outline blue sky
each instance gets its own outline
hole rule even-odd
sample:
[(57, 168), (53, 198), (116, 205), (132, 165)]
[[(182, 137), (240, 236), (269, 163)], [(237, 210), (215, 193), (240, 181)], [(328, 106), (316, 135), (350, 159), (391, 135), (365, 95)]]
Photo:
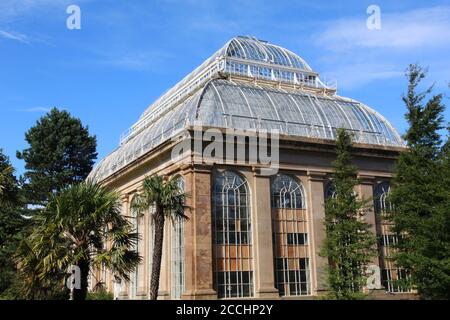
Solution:
[[(23, 163), (15, 158), (15, 152), (26, 147), (23, 134), (52, 106), (65, 109), (81, 119), (98, 138), (99, 159), (117, 147), (120, 135), (137, 120), (141, 113), (159, 96), (235, 35), (252, 35), (290, 49), (305, 59), (322, 77), (338, 81), (339, 94), (359, 100), (378, 110), (403, 134), (406, 126), (403, 116), (405, 109), (400, 97), (406, 86), (404, 71), (409, 63), (417, 62), (429, 67), (428, 85), (436, 81), (435, 90), (447, 93), (446, 102), (450, 106), (448, 83), (450, 79), (450, 1), (300, 1), (254, 1), (132, 0), (0, 0), (0, 145), (10, 157), (19, 174), (23, 172)], [(66, 25), (66, 7), (76, 3), (81, 9), (81, 30), (67, 30)], [(367, 6), (377, 4), (381, 10), (381, 30), (370, 31), (366, 28)], [(446, 119), (450, 121), (450, 112), (446, 111)]]

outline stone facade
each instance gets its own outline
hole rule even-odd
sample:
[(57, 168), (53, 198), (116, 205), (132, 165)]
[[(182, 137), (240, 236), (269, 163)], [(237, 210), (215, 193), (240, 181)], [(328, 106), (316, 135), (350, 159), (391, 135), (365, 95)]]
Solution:
[[(325, 236), (323, 223), (324, 214), (325, 189), (330, 177), (334, 156), (333, 145), (331, 141), (287, 137), (280, 139), (280, 164), (279, 173), (293, 177), (303, 189), (306, 215), (308, 240), (305, 247), (309, 257), (308, 294), (304, 295), (281, 296), (276, 286), (274, 262), (273, 211), (271, 200), (273, 176), (261, 175), (261, 166), (238, 163), (227, 164), (213, 163), (205, 164), (190, 152), (175, 161), (171, 159), (170, 152), (177, 142), (169, 141), (101, 182), (105, 185), (122, 193), (123, 213), (130, 217), (130, 203), (134, 194), (138, 192), (145, 177), (154, 174), (183, 176), (185, 189), (188, 195), (187, 204), (191, 208), (185, 212), (189, 219), (184, 223), (183, 268), (183, 289), (178, 299), (218, 299), (215, 275), (216, 268), (213, 219), (213, 200), (214, 176), (226, 170), (232, 170), (245, 180), (248, 193), (251, 216), (253, 291), (252, 298), (277, 299), (310, 299), (326, 292), (326, 272), (327, 260), (318, 254)], [(359, 196), (371, 200), (376, 183), (390, 180), (397, 156), (402, 148), (364, 145), (359, 144), (354, 147), (354, 162), (357, 166), (361, 183), (357, 189)], [(147, 299), (150, 281), (151, 243), (151, 222), (148, 212), (142, 218), (140, 231), (143, 243), (139, 248), (143, 257), (142, 265), (138, 270), (137, 290), (135, 296), (131, 295), (131, 283), (122, 281), (120, 299)], [(166, 223), (164, 248), (159, 299), (174, 299), (173, 292), (173, 246), (171, 242), (173, 229), (171, 222)], [(97, 281), (104, 281), (109, 290), (113, 291), (113, 277), (109, 274), (105, 280), (100, 271), (92, 275), (91, 284)], [(362, 217), (373, 225), (372, 232), (377, 231), (375, 211), (371, 210)], [(387, 297), (382, 289), (377, 291), (379, 298)], [(373, 264), (379, 265), (379, 259), (374, 259)]]

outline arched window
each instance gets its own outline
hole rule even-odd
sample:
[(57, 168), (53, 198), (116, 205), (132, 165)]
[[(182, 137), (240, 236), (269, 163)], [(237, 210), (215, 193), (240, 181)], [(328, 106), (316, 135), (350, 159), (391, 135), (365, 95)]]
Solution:
[(375, 212), (380, 216), (384, 217), (388, 217), (389, 215), (392, 211), (391, 205), (388, 201), (387, 198), (389, 194), (390, 190), (390, 186), (388, 182), (381, 182), (375, 187), (374, 192), (374, 204)]
[(214, 236), (215, 268), (215, 277), (217, 290), (219, 298), (249, 297), (254, 295), (251, 221), (250, 200), (247, 183), (242, 177), (231, 171), (225, 171), (216, 175), (214, 179), (213, 194), (213, 214)]
[[(138, 283), (140, 274), (139, 273), (140, 269), (138, 265), (133, 271), (130, 276), (130, 280), (129, 299), (136, 299), (138, 288)], [(140, 233), (139, 222), (139, 214), (134, 205), (137, 197), (133, 197), (130, 206), (130, 211), (131, 215), (130, 216), (133, 232), (138, 234)], [(139, 253), (141, 239), (137, 239), (134, 245), (133, 244), (133, 249)]]
[[(185, 270), (184, 247), (184, 225), (185, 219), (178, 217), (174, 219), (173, 223), (171, 243), (171, 295), (172, 299), (180, 299), (182, 294), (184, 290), (185, 280)], [(184, 179), (180, 176), (177, 181), (179, 189), (184, 191), (185, 187), (184, 183)]]
[(392, 260), (392, 256), (395, 251), (394, 247), (398, 242), (398, 235), (393, 232), (392, 229), (393, 224), (390, 217), (393, 212), (391, 203), (389, 202), (388, 197), (390, 190), (389, 182), (381, 182), (374, 188), (374, 207), (376, 218), (379, 253), (379, 259), (381, 271), (381, 277), (382, 283), (388, 292), (406, 292), (410, 290), (404, 286), (400, 285), (399, 280), (408, 278), (408, 275), (405, 271), (398, 268)]
[(273, 235), (274, 263), (276, 286), (281, 296), (290, 296), (307, 295), (311, 294), (308, 224), (304, 191), (300, 183), (290, 176), (284, 175), (279, 175), (272, 181), (272, 217)]
[(274, 180), (272, 186), (272, 207), (275, 208), (303, 209), (305, 208), (305, 201), (302, 187), (291, 177), (286, 175), (278, 175)]

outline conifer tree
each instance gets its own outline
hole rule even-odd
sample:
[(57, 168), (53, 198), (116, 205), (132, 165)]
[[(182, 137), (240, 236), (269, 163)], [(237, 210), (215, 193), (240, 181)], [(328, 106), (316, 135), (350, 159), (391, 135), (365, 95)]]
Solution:
[(24, 224), (24, 220), (20, 215), (17, 209), (19, 202), (19, 192), (18, 183), (14, 175), (14, 171), (8, 158), (0, 148), (0, 295), (11, 286), (15, 277), (16, 267), (12, 259), (12, 257), (18, 245), (20, 238), (20, 232)]
[(343, 129), (339, 129), (337, 138), (336, 149), (337, 158), (334, 162), (334, 170), (332, 181), (335, 192), (334, 196), (326, 200), (325, 207), (326, 218), (325, 216), (326, 237), (322, 252), (323, 256), (327, 257), (329, 262), (328, 273), (328, 282), (331, 299), (353, 299), (362, 297), (362, 289), (366, 282), (365, 267), (375, 254), (375, 237), (370, 231), (370, 225), (364, 222), (359, 215), (367, 209), (366, 201), (358, 198), (355, 188), (358, 183), (356, 167), (351, 162), (352, 137)]
[(50, 112), (40, 119), (25, 135), (29, 148), (17, 153), (17, 157), (24, 160), (26, 171), (24, 176), (25, 180), (24, 189), (28, 203), (39, 205), (45, 205), (50, 196), (70, 185), (84, 181), (92, 169), (95, 160), (97, 156), (96, 149), (96, 137), (89, 135), (88, 128), (83, 126), (80, 120), (71, 116), (67, 111), (63, 111), (53, 108)]
[(432, 90), (432, 86), (423, 92), (419, 92), (419, 85), (426, 75), (426, 71), (417, 65), (410, 65), (407, 71), (407, 76), (409, 81), (407, 94), (403, 96), (403, 100), (407, 107), (406, 117), (409, 127), (404, 137), (407, 143), (408, 150), (400, 154), (395, 171), (390, 198), (394, 208), (394, 213), (392, 217), (394, 224), (394, 230), (399, 236), (399, 242), (397, 246), (397, 252), (394, 257), (397, 265), (408, 273), (410, 282), (424, 298), (450, 298), (450, 218), (449, 193), (450, 175), (448, 163), (448, 146), (441, 148), (442, 143), (439, 132), (443, 127), (443, 115), (444, 107), (441, 94), (433, 95), (425, 102)]

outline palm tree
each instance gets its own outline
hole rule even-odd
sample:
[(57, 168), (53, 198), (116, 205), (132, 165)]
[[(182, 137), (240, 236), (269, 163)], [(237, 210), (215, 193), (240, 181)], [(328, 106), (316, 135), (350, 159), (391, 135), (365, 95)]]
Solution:
[[(56, 300), (67, 299), (67, 288), (65, 291), (64, 282), (65, 270), (58, 270), (51, 273), (47, 273), (44, 278), (41, 277), (39, 268), (45, 251), (41, 250), (40, 252), (33, 250), (31, 242), (27, 239), (23, 239), (20, 243), (15, 255), (18, 267), (17, 282), (20, 299), (41, 300)], [(37, 255), (41, 253), (41, 257)]]
[(154, 175), (145, 179), (143, 183), (143, 191), (138, 195), (134, 204), (134, 209), (140, 211), (147, 210), (153, 205), (155, 209), (151, 217), (153, 221), (155, 232), (154, 246), (150, 290), (150, 300), (156, 300), (158, 294), (164, 234), (164, 228), (166, 217), (173, 221), (176, 219), (188, 219), (184, 212), (186, 207), (185, 202), (186, 195), (180, 186), (179, 177), (175, 176), (170, 179), (166, 179), (162, 176)]
[[(48, 282), (64, 275), (69, 267), (74, 265), (79, 267), (80, 271), (81, 288), (73, 290), (73, 300), (85, 300), (88, 288), (88, 275), (91, 268), (98, 268), (102, 265), (121, 277), (128, 280), (128, 275), (139, 263), (141, 259), (137, 253), (131, 249), (137, 241), (138, 235), (132, 232), (131, 226), (126, 217), (121, 215), (119, 198), (118, 194), (92, 182), (84, 182), (64, 189), (60, 194), (52, 196), (46, 208), (35, 216), (35, 228), (26, 241), (25, 249), (20, 257), (19, 262), (22, 272), (29, 274), (29, 279), (36, 280), (42, 283)], [(37, 274), (38, 279), (34, 279)]]

